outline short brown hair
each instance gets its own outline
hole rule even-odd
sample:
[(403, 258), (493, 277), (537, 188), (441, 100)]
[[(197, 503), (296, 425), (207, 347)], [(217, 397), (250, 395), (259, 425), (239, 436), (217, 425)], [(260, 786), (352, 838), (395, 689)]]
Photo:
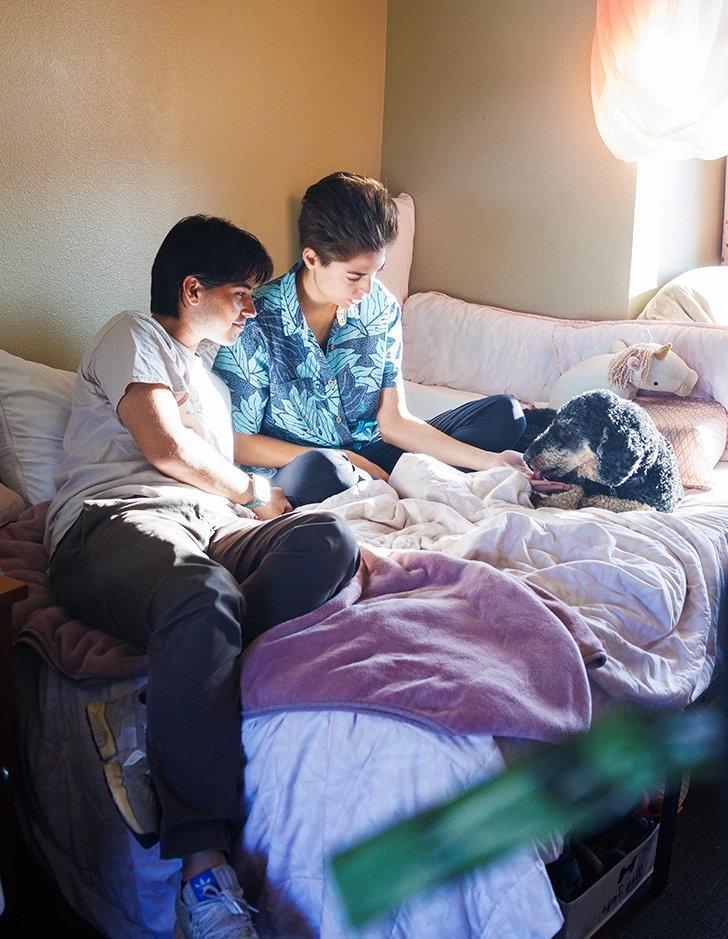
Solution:
[(304, 195), (298, 221), (300, 248), (311, 247), (325, 265), (333, 260), (346, 261), (361, 253), (380, 253), (396, 238), (398, 230), (398, 209), (392, 197), (382, 183), (374, 179), (347, 172), (338, 172), (329, 175), (308, 188)]

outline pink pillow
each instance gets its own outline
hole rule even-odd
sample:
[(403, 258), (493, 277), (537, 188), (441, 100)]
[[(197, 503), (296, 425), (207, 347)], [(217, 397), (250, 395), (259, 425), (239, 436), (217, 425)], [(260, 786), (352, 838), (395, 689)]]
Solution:
[(679, 398), (668, 395), (638, 395), (636, 401), (650, 414), (659, 430), (673, 446), (680, 470), (682, 483), (685, 488), (708, 490), (714, 485), (713, 469), (722, 456), (725, 448), (728, 425), (728, 416), (723, 405), (713, 399)]
[(405, 192), (394, 198), (398, 208), (399, 220), (399, 229), (397, 237), (387, 250), (385, 265), (378, 278), (391, 292), (402, 306), (408, 295), (409, 287), (409, 277), (413, 254), (414, 229), (415, 223), (413, 198)]

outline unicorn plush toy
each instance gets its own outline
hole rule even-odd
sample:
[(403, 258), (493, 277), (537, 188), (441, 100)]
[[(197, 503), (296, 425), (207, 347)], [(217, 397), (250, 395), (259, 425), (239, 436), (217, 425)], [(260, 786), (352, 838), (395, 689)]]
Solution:
[(551, 409), (557, 409), (582, 392), (600, 389), (607, 389), (624, 398), (633, 399), (639, 389), (671, 393), (681, 396), (689, 395), (698, 380), (698, 375), (675, 353), (671, 351), (671, 344), (641, 343), (628, 346), (619, 339), (614, 345), (612, 353), (594, 356), (584, 360), (563, 374), (554, 385), (548, 405)]

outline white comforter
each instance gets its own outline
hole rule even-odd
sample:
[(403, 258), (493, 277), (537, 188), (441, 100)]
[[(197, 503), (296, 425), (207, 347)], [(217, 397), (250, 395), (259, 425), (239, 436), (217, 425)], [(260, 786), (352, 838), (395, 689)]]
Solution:
[(607, 665), (592, 673), (593, 680), (612, 698), (654, 706), (685, 705), (704, 688), (715, 660), (716, 628), (728, 554), (728, 501), (721, 489), (686, 500), (675, 514), (635, 511), (617, 514), (604, 510), (535, 510), (528, 499), (529, 485), (524, 476), (505, 467), (466, 475), (427, 456), (408, 454), (401, 458), (387, 483), (375, 480), (323, 503), (346, 519), (362, 542), (386, 548), (436, 550), (452, 556), (481, 560), (535, 583), (581, 611), (603, 643), (608, 657)]

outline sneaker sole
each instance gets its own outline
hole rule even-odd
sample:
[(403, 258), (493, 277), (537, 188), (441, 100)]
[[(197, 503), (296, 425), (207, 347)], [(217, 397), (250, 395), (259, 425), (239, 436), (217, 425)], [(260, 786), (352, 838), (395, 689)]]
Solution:
[(95, 745), (104, 763), (104, 773), (109, 791), (125, 823), (134, 834), (143, 847), (151, 847), (159, 840), (156, 832), (147, 832), (140, 826), (132, 809), (124, 783), (122, 767), (118, 761), (114, 762), (117, 752), (112, 731), (106, 716), (106, 701), (91, 701), (85, 709)]
[(114, 738), (106, 716), (106, 701), (91, 701), (86, 708), (87, 716), (96, 748), (104, 762), (113, 759), (117, 754)]

